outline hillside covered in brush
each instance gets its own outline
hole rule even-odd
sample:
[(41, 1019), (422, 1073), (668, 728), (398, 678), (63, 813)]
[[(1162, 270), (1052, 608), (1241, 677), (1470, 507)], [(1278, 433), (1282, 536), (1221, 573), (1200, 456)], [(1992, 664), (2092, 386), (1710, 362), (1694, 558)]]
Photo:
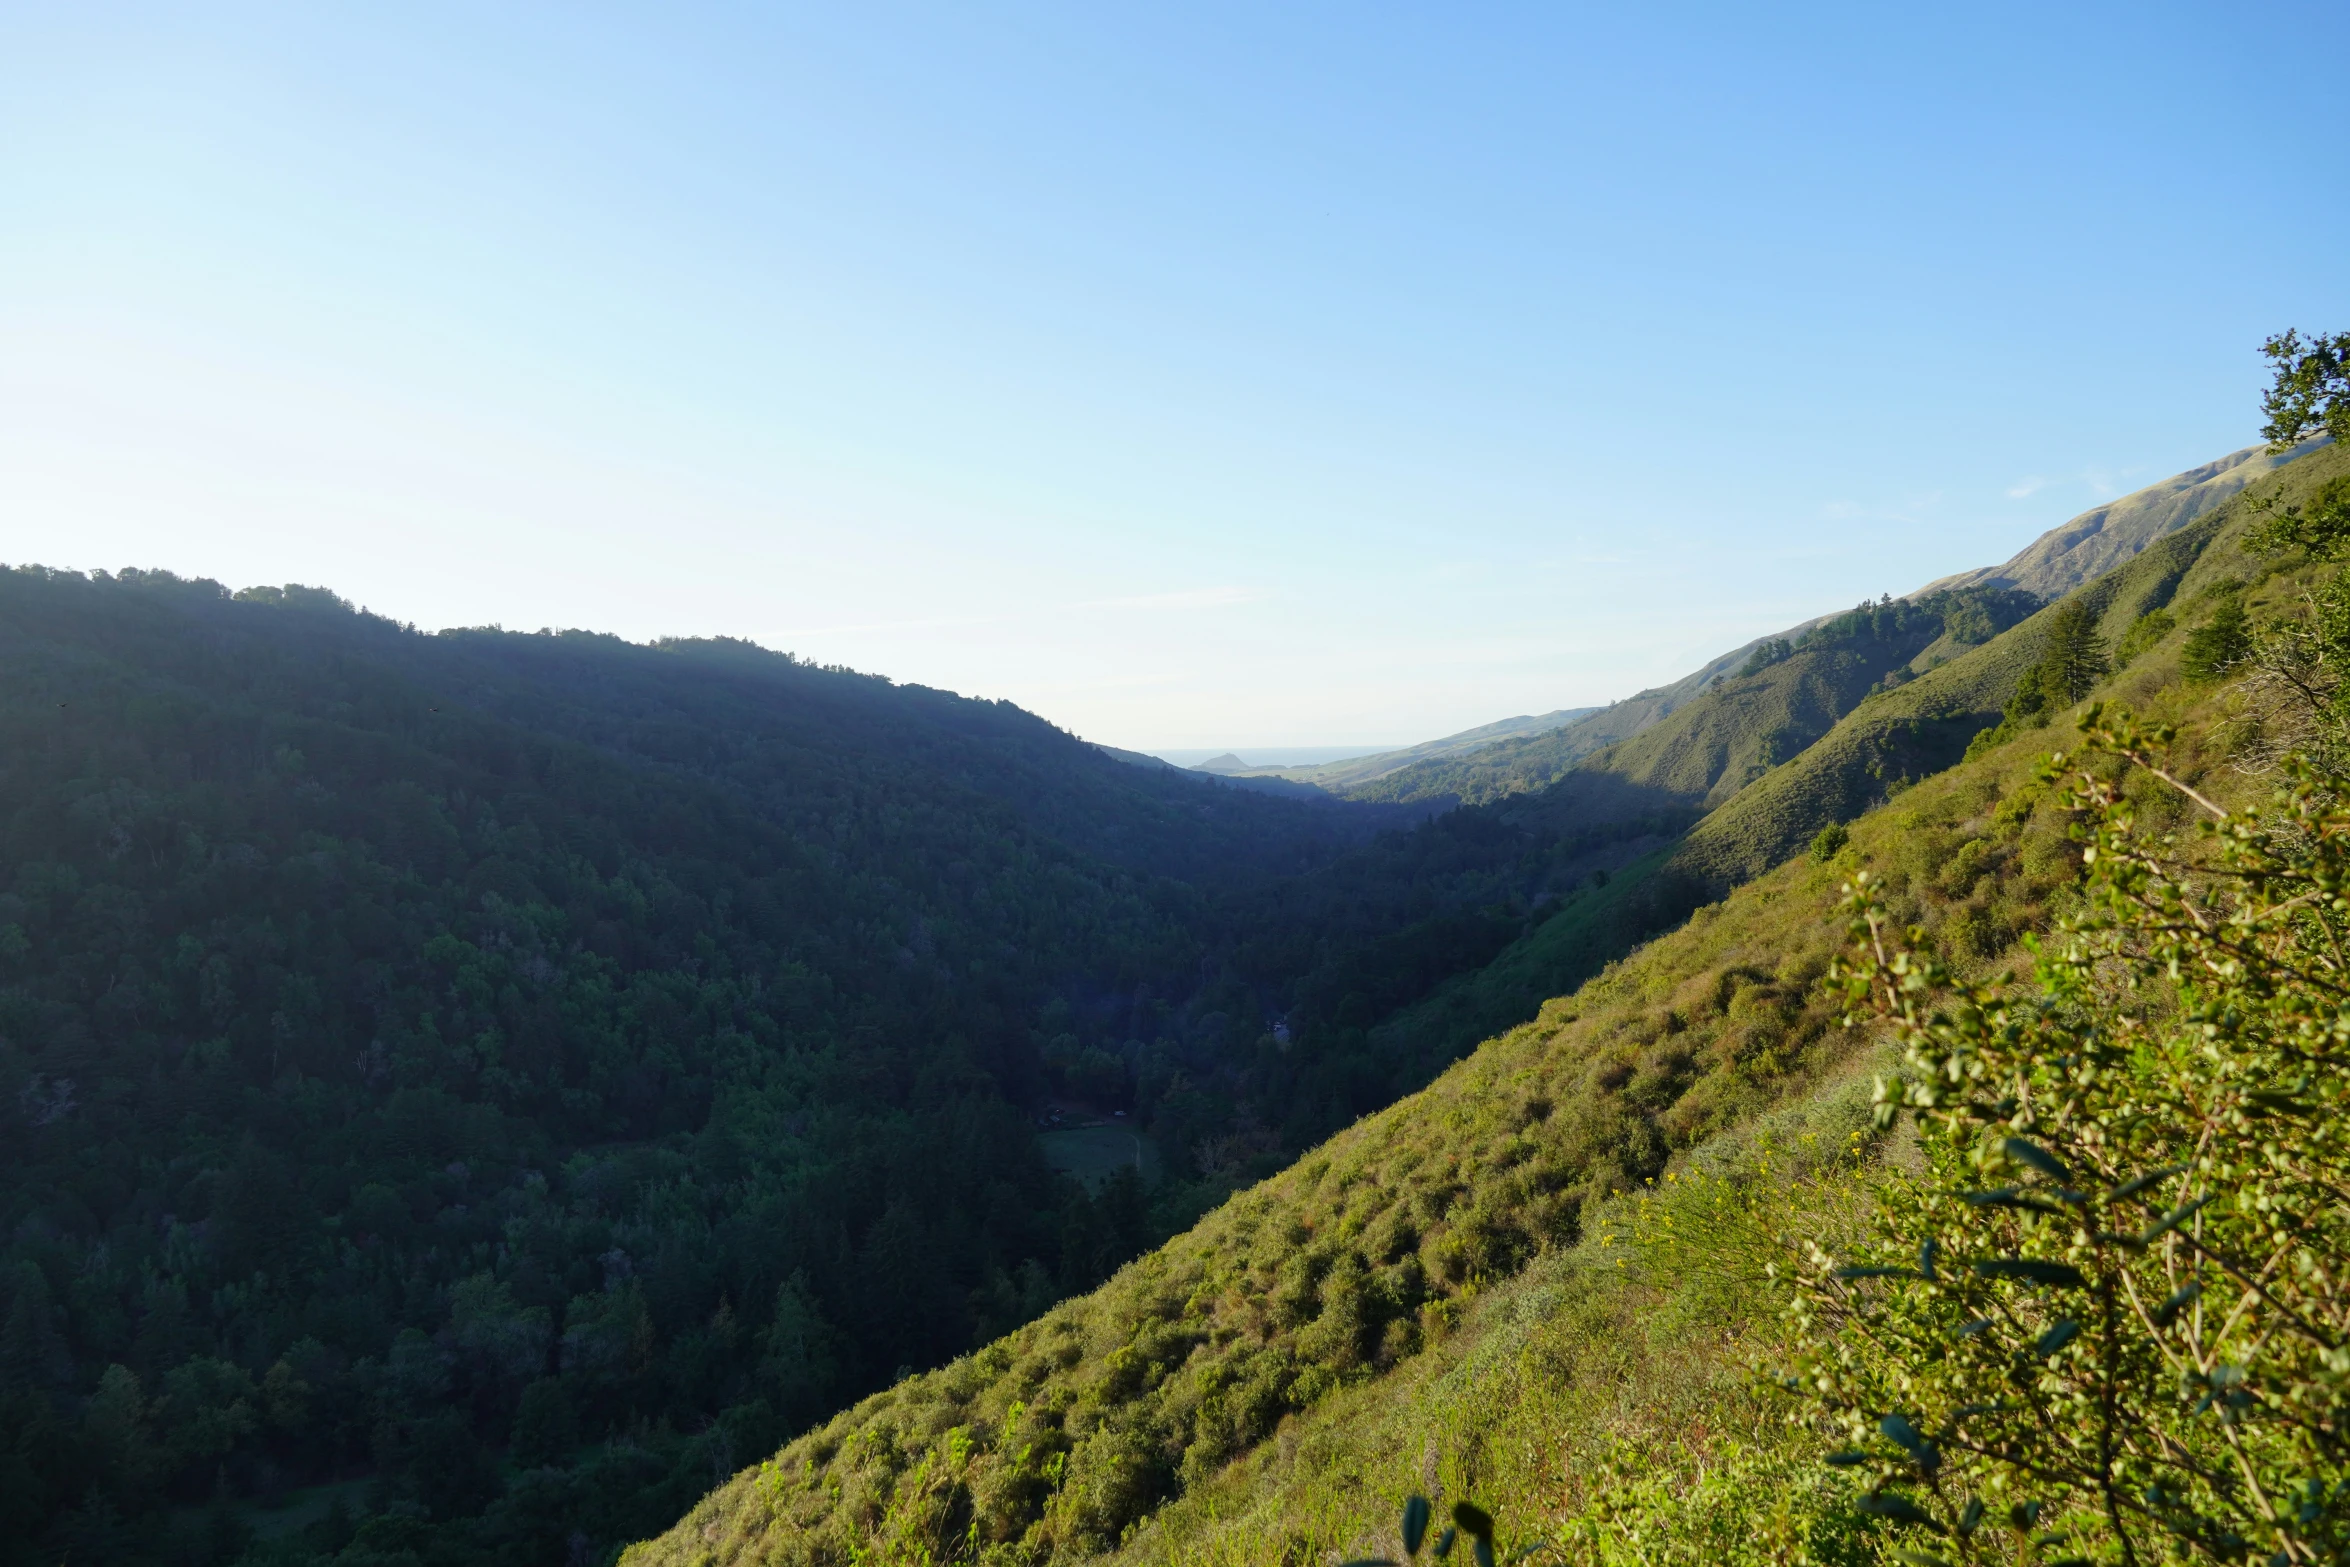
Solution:
[[(2185, 781), (2230, 798), (2269, 787), (2228, 762), (2258, 740), (2229, 680), (2256, 624), (2293, 621), (2330, 568), (2245, 548), (2257, 516), (2231, 502), (2084, 588), (1852, 708), (1812, 746), (1741, 790), (1686, 839), (1614, 877), (1611, 887), (1718, 875), (1742, 883), (1406, 1098), (1350, 1128), (1086, 1295), (972, 1355), (871, 1397), (745, 1471), (627, 1559), (634, 1566), (875, 1560), (1254, 1562), (1390, 1553), (1393, 1508), (1413, 1488), (1484, 1501), (1504, 1519), (1504, 1547), (1575, 1539), (1594, 1561), (1873, 1560), (1882, 1518), (1864, 1514), (1758, 1389), (1752, 1365), (1782, 1351), (1765, 1270), (1790, 1228), (1824, 1237), (1851, 1221), (1856, 1163), (1887, 1155), (1853, 1094), (1876, 1049), (1819, 984), (1843, 938), (1837, 888), (1861, 867), (1879, 876), (1892, 920), (1922, 925), (1967, 973), (1994, 973), (2073, 896), (2081, 868), (2069, 821), (2037, 768), (2079, 700), (2104, 698), (2184, 726), (2172, 763)], [(2350, 482), (2340, 452), (2298, 462), (2267, 495), (2288, 505)], [(2138, 804), (2151, 832), (2178, 815), (2177, 796), (2149, 790)]]

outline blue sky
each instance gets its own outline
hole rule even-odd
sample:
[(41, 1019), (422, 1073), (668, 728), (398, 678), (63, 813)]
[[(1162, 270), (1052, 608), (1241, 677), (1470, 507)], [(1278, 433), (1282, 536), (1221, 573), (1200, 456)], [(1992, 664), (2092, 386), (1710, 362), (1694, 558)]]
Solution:
[(420, 625), (591, 626), (633, 636), (715, 632), (1027, 706), (1087, 736), (1131, 747), (1272, 747), (1413, 741), (1508, 715), (1611, 700), (1804, 617), (1996, 559), (2094, 502), (2251, 442), (2265, 333), (2350, 325), (2350, 192), (2326, 141), (2343, 116), (2350, 7), (1618, 7), (1614, 6), (0, 6), (0, 560), (318, 583)]

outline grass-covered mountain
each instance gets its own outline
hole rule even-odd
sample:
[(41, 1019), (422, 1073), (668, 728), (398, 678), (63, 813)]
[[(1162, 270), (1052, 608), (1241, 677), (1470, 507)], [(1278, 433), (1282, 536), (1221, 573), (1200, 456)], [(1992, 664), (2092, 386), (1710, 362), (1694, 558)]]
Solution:
[(2092, 509), (2041, 536), (2005, 563), (1958, 574), (1929, 584), (1924, 592), (1980, 586), (2013, 587), (2051, 599), (2115, 568), (2160, 539), (2221, 506), (2281, 466), (2307, 453), (2307, 448), (2272, 454), (2264, 445), (2242, 449)]
[[(1600, 751), (1543, 789), (1507, 796), (1485, 809), (1517, 823), (1607, 820), (1637, 810), (1647, 822), (1668, 822), (1677, 809), (1688, 829), (1611, 885), (1594, 885), (1482, 967), (1461, 973), (1369, 1033), (1374, 1054), (1437, 1063), (1534, 1015), (1544, 999), (1570, 990), (1639, 939), (1806, 848), (1821, 831), (1861, 814), (1917, 780), (1955, 765), (1975, 738), (1999, 723), (2023, 672), (2037, 659), (2054, 604), (2015, 624), (2034, 600), (2025, 590), (1979, 585), (1932, 591), (1819, 621), (1792, 639), (1765, 639), (1737, 667), (1627, 740)], [(2215, 510), (2157, 537), (2071, 600), (2091, 607), (2107, 646), (2129, 648), (2132, 628), (2163, 607), (2236, 507), (2233, 482)], [(2340, 461), (2321, 446), (2305, 446), (2295, 456), (2319, 456), (2287, 479), (2291, 495), (2314, 486)], [(2274, 469), (2274, 458), (2221, 464), (2221, 476)], [(1806, 689), (1816, 694), (1802, 726), (1786, 721)], [(2195, 489), (2175, 481), (2141, 493), (2176, 496)], [(1820, 678), (1823, 663), (1846, 671), (1841, 684)], [(1929, 614), (1945, 616), (1951, 626), (1936, 635)], [(1862, 669), (1883, 671), (1874, 682), (1850, 678)]]
[[(1840, 1029), (1818, 983), (1841, 936), (1835, 887), (1864, 864), (1884, 879), (1894, 920), (1921, 923), (1969, 970), (1994, 969), (2072, 893), (2077, 854), (2034, 758), (2064, 740), (2064, 701), (2035, 709), (2016, 700), (2061, 625), (2089, 624), (2120, 666), (2089, 692), (2186, 725), (2185, 776), (2223, 794), (2258, 786), (2228, 768), (2230, 697), (2204, 676), (2216, 627), (2292, 610), (2313, 568), (2245, 550), (2246, 511), (2231, 502), (2072, 595), (1851, 710), (1809, 748), (1734, 794), (1681, 843), (1612, 878), (1611, 891), (1677, 873), (1741, 883), (1689, 919), (1390, 1108), (1370, 1117), (1083, 1297), (964, 1360), (866, 1400), (727, 1483), (631, 1564), (878, 1560), (1263, 1562), (1391, 1553), (1394, 1504), (1412, 1488), (1484, 1501), (1504, 1519), (1504, 1545), (1573, 1540), (1595, 1561), (1875, 1560), (1874, 1524), (1765, 1403), (1747, 1363), (1777, 1347), (1765, 1266), (1788, 1231), (1831, 1234), (1859, 1198), (1845, 1174), (1872, 1147), (1850, 1086), (1872, 1047), (1866, 1034)], [(2326, 451), (2279, 476), (2288, 501), (2350, 469)]]
[[(1598, 753), (1669, 719), (1701, 694), (1742, 671), (1760, 649), (1800, 641), (1821, 624), (1813, 621), (1722, 654), (1676, 682), (1637, 694), (1569, 722), (1423, 758), (1407, 758), (1406, 765), (1381, 768), (1362, 777), (1293, 775), (1353, 798), (1392, 802), (1450, 801), (1487, 802), (1544, 789)], [(2048, 531), (2004, 564), (1952, 575), (1909, 595), (1907, 603), (1963, 589), (2011, 589), (2046, 601), (2129, 560), (2155, 542), (2234, 498), (2247, 486), (2324, 444), (2322, 437), (2283, 454), (2249, 447), (2092, 509)]]
[(1424, 802), (1482, 804), (1537, 790), (1557, 780), (1584, 758), (1632, 736), (1672, 715), (1716, 680), (1742, 667), (1761, 641), (1716, 658), (1688, 676), (1666, 686), (1644, 691), (1551, 729), (1520, 734), (1467, 749), (1415, 760), (1361, 781), (1338, 786), (1336, 791), (1361, 800), (1404, 804)]
[[(1622, 857), (1623, 828), (1535, 830), (1469, 812), (1398, 832), (1394, 813), (1127, 765), (1023, 712), (718, 641), (637, 646), (593, 634), (417, 633), (309, 589), (226, 590), (161, 574), (82, 575), (0, 570), (0, 1560), (228, 1561), (241, 1550), (237, 1508), (328, 1483), (434, 1563), (557, 1561), (660, 1528), (723, 1474), (860, 1393), (993, 1339), (1443, 1064), (1368, 1066), (1350, 1040), (1523, 936), (1554, 889)], [(1165, 1178), (1084, 1190), (1047, 1164), (1036, 1123), (1056, 1108), (1147, 1127)]]

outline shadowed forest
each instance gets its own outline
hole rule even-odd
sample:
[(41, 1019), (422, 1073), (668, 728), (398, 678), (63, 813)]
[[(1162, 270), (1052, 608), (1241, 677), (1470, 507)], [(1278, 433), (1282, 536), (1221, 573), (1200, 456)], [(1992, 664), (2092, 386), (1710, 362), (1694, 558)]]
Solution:
[[(435, 1559), (559, 1561), (659, 1529), (726, 1474), (858, 1395), (1027, 1322), (1475, 1043), (1436, 1031), (1382, 1055), (1362, 1048), (1367, 1029), (1510, 945), (1589, 887), (1640, 826), (1544, 833), (1471, 811), (1440, 816), (1285, 798), (1118, 761), (1022, 712), (720, 642), (639, 647), (588, 634), (415, 633), (308, 588), (241, 592), (141, 572), (90, 578), (23, 568), (0, 575), (0, 1075), (10, 1100), (0, 1338), (0, 1534), (12, 1559), (231, 1560), (248, 1545), (247, 1506), (333, 1484), (338, 1509), (421, 1519)], [(1054, 1103), (1123, 1116), (1152, 1139), (1157, 1182), (1123, 1171), (1089, 1190), (1046, 1164), (1035, 1134)]]

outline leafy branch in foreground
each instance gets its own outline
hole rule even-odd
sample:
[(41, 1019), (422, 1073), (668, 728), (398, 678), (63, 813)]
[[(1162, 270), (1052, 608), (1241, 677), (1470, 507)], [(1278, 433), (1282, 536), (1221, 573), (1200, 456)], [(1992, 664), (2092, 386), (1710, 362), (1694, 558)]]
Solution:
[(2262, 351), (2274, 367), (2271, 387), (2262, 397), (2262, 411), (2268, 416), (2262, 430), (2272, 452), (2284, 452), (2306, 436), (2323, 431), (2338, 442), (2350, 442), (2350, 334), (2315, 334), (2304, 340), (2297, 331), (2289, 330), (2265, 340)]
[[(1432, 1561), (1447, 1561), (1457, 1544), (1465, 1537), (1477, 1567), (1495, 1567), (1494, 1520), (1485, 1510), (1465, 1501), (1454, 1504), (1451, 1523), (1442, 1529), (1429, 1549)], [(1407, 1559), (1417, 1562), (1433, 1515), (1427, 1498), (1415, 1493), (1405, 1502), (1400, 1525), (1401, 1539)], [(1348, 1563), (1345, 1567), (1399, 1567), (1391, 1559), (1377, 1558)], [(1512, 1560), (1521, 1561), (1545, 1547), (1538, 1545), (1521, 1550)]]
[[(2287, 452), (2305, 438), (2322, 434), (2339, 443), (2350, 442), (2350, 333), (2302, 337), (2294, 330), (2267, 339), (2262, 350), (2273, 366), (2272, 383), (2261, 401), (2267, 420), (2262, 431), (2271, 453)], [(2269, 517), (2249, 541), (2258, 549), (2301, 548), (2320, 560), (2338, 559), (2350, 545), (2350, 480), (2337, 479), (2322, 488), (2307, 505), (2280, 505), (2273, 496), (2252, 501), (2253, 508)]]
[[(1866, 1480), (1859, 1506), (1894, 1526), (1896, 1559), (1922, 1564), (1987, 1560), (2344, 1562), (2350, 1553), (2350, 1026), (2350, 813), (2299, 768), (2272, 812), (2226, 812), (2162, 766), (2171, 734), (2093, 709), (2081, 725), (2105, 764), (2050, 759), (2080, 820), (2087, 904), (2040, 946), (2036, 985), (1964, 986), (1911, 933), (1891, 933), (1875, 886), (1857, 875), (1847, 895), (1855, 945), (1842, 973), (1854, 1022), (1878, 1018), (1905, 1049), (1909, 1068), (1898, 1095), (1880, 1086), (1879, 1119), (1915, 1115), (1926, 1171), (1884, 1183), (1879, 1238), (1847, 1259), (1813, 1252), (1793, 1280), (1800, 1418), (1842, 1444), (1828, 1459)], [(2120, 780), (2136, 767), (2191, 800), (2199, 819), (2187, 834), (2144, 830)]]

